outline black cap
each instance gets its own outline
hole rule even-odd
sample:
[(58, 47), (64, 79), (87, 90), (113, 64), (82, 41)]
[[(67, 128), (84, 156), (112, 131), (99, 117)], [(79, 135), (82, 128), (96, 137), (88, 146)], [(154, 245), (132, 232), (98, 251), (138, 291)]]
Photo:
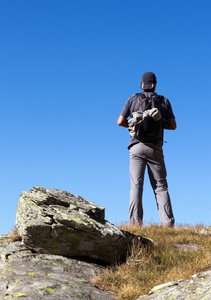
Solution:
[(147, 72), (142, 75), (141, 86), (141, 88), (144, 90), (149, 89), (153, 89), (155, 86), (157, 82), (155, 74), (151, 72)]

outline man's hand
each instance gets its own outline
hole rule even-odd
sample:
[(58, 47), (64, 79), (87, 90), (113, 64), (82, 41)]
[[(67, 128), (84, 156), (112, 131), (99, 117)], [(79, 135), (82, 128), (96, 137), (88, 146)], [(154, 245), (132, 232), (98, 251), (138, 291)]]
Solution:
[(120, 126), (128, 128), (128, 120), (122, 116), (120, 115), (117, 121), (117, 124)]
[(168, 119), (168, 121), (164, 123), (164, 129), (171, 130), (175, 130), (177, 126), (175, 119), (176, 118), (172, 118)]

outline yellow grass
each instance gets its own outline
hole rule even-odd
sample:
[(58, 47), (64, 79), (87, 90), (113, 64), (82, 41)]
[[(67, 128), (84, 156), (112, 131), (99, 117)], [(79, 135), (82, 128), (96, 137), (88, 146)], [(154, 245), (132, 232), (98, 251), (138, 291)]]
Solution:
[[(197, 235), (194, 230), (204, 227), (200, 225), (194, 227), (188, 226), (179, 226), (175, 228), (165, 228), (155, 225), (150, 225), (145, 227), (137, 226), (130, 226), (122, 225), (120, 228), (135, 234), (151, 238), (159, 244), (154, 248), (145, 248), (133, 245), (130, 250), (126, 262), (120, 265), (109, 267), (100, 275), (94, 279), (94, 283), (100, 288), (112, 291), (118, 295), (118, 299), (126, 299), (131, 300), (136, 299), (140, 296), (148, 293), (154, 286), (171, 281), (182, 279), (190, 279), (193, 274), (211, 269), (211, 235)], [(200, 250), (190, 250), (186, 251), (174, 248), (174, 244), (198, 245), (202, 247)]]
[(9, 238), (11, 242), (20, 241), (21, 241), (22, 238), (21, 237), (19, 234), (17, 229), (16, 226), (15, 226), (11, 232), (9, 234)]

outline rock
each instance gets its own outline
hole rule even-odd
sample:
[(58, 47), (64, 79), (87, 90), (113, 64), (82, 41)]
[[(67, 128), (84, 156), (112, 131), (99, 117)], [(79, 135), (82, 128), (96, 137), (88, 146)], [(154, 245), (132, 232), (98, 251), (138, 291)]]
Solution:
[(9, 240), (8, 235), (1, 235), (0, 244), (0, 255), (3, 250), (4, 250), (5, 246), (9, 244)]
[(101, 290), (91, 284), (91, 279), (103, 271), (102, 261), (105, 265), (111, 264), (125, 260), (129, 245), (134, 241), (142, 245), (150, 245), (152, 241), (146, 238), (136, 236), (128, 232), (120, 230), (115, 226), (104, 219), (104, 208), (82, 198), (61, 190), (47, 189), (36, 187), (28, 192), (24, 192), (19, 198), (16, 221), (17, 231), (15, 229), (11, 234), (0, 236), (0, 299), (11, 299), (24, 297), (28, 299), (63, 299), (67, 298), (76, 299), (89, 299), (98, 300), (115, 299), (115, 295), (110, 292)]
[(203, 249), (203, 247), (199, 245), (195, 244), (190, 244), (192, 245), (186, 244), (176, 244), (173, 246), (177, 249), (185, 251), (192, 250), (197, 251)]
[(18, 231), (22, 238), (23, 244), (30, 250), (41, 253), (49, 253), (57, 255), (62, 255), (66, 257), (87, 257), (101, 261), (107, 264), (113, 264), (125, 260), (127, 253), (128, 238), (115, 226), (104, 219), (104, 213), (105, 209), (79, 196), (73, 195), (65, 191), (36, 187), (27, 192), (23, 192), (19, 198), (16, 221)]
[(0, 299), (13, 299), (21, 297), (25, 298), (29, 300), (58, 299), (62, 300), (68, 298), (77, 300), (82, 299), (100, 300), (115, 299), (115, 295), (110, 292), (100, 290), (92, 285), (90, 281), (92, 277), (97, 275), (103, 271), (103, 267), (95, 264), (56, 255), (42, 254), (34, 253), (26, 248), (22, 242), (13, 242), (9, 243), (7, 236), (0, 236), (0, 258)]
[(195, 230), (194, 232), (195, 234), (204, 235), (211, 235), (211, 227), (206, 227), (208, 228), (203, 228)]
[(121, 230), (123, 234), (127, 237), (129, 245), (130, 244), (134, 243), (133, 242), (137, 244), (137, 243), (141, 246), (147, 246), (152, 248), (156, 248), (158, 245), (158, 243), (152, 239), (147, 237), (142, 236), (138, 236), (127, 231), (123, 230)]
[[(116, 295), (110, 292), (100, 290), (91, 283), (91, 279), (102, 272), (104, 268), (101, 263), (112, 264), (124, 260), (127, 254), (128, 246), (133, 242), (143, 245), (157, 247), (157, 243), (151, 239), (135, 235), (126, 231), (122, 231), (104, 219), (104, 208), (82, 198), (60, 190), (52, 190), (37, 187), (22, 194), (19, 199), (16, 222), (18, 231), (23, 239), (11, 242), (8, 235), (0, 236), (0, 299), (26, 298), (30, 300), (37, 300), (53, 298), (62, 300), (68, 298), (77, 300), (82, 299), (98, 300), (116, 299)], [(211, 287), (211, 270), (193, 276), (192, 280), (181, 280), (160, 285), (152, 289), (149, 295), (142, 296), (138, 299), (210, 299)], [(198, 245), (180, 245), (176, 244), (175, 247), (185, 250), (193, 249), (198, 250)]]
[(137, 300), (143, 300), (141, 299), (149, 300), (153, 299), (154, 300), (173, 299), (177, 300), (194, 299), (194, 300), (201, 299), (207, 300), (211, 299), (211, 270), (206, 272), (202, 272), (192, 276), (192, 280), (182, 280), (171, 282), (154, 287), (150, 292), (149, 295), (145, 295), (138, 298)]

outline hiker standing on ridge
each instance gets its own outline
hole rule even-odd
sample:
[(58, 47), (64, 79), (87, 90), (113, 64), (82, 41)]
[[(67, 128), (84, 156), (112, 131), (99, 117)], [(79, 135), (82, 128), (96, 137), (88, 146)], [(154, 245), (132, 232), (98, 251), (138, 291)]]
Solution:
[[(175, 130), (177, 126), (171, 105), (168, 99), (155, 93), (155, 90), (157, 82), (155, 74), (151, 72), (147, 72), (143, 74), (141, 82), (142, 93), (135, 94), (128, 99), (118, 119), (117, 124), (124, 127), (128, 128), (131, 137), (128, 146), (130, 158), (130, 173), (131, 187), (130, 194), (129, 215), (130, 225), (135, 224), (142, 224), (143, 218), (142, 196), (143, 192), (144, 175), (146, 166), (148, 170), (149, 179), (155, 195), (160, 219), (162, 226), (174, 227), (174, 217), (173, 215), (166, 177), (167, 176), (162, 147), (163, 143), (163, 133), (164, 129)], [(127, 120), (130, 115), (131, 119)]]

